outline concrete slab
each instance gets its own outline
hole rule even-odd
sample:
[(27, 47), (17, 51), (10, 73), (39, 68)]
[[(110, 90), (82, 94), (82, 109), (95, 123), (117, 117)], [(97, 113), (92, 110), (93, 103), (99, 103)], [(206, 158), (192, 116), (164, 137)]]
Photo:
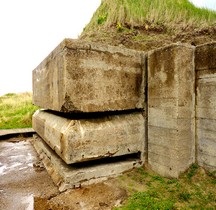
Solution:
[(208, 43), (203, 45), (197, 46), (196, 51), (196, 74), (197, 72), (196, 81), (197, 86), (196, 89), (196, 94), (197, 92), (196, 99), (197, 102), (196, 107), (197, 129), (197, 156), (198, 164), (202, 166), (206, 169), (210, 171), (215, 171), (216, 169), (216, 109), (215, 111), (216, 103), (216, 42), (211, 42), (213, 43)]
[(28, 135), (32, 135), (36, 133), (35, 132), (33, 128), (22, 128), (20, 129), (0, 129), (0, 139), (3, 139), (11, 136), (23, 134), (26, 135), (24, 134)]
[(144, 107), (145, 73), (145, 54), (137, 51), (113, 46), (101, 45), (94, 43), (90, 43), (83, 41), (65, 39), (33, 72), (33, 103), (42, 108), (65, 112), (96, 112), (145, 108)]
[(140, 112), (134, 112), (129, 114), (109, 115), (110, 116), (95, 114), (93, 118), (73, 119), (60, 116), (46, 111), (38, 110), (33, 116), (33, 128), (56, 153), (68, 164), (103, 158), (108, 157), (112, 157), (135, 153), (144, 153), (145, 131), (145, 122), (144, 118)]
[(163, 176), (173, 177), (177, 178), (181, 172), (185, 171), (195, 160), (195, 77), (194, 58), (195, 48), (189, 45), (179, 44), (175, 44), (149, 52), (148, 57), (148, 162), (152, 169)]
[(52, 178), (54, 182), (58, 187), (61, 192), (68, 189), (87, 185), (103, 181), (111, 177), (117, 176), (136, 167), (140, 167), (142, 165), (142, 161), (138, 158), (128, 158), (124, 157), (119, 160), (121, 161), (115, 161), (110, 158), (108, 162), (92, 162), (84, 164), (79, 165), (79, 164), (68, 165), (60, 158), (56, 154), (39, 136), (35, 135), (34, 139), (33, 144), (35, 148), (43, 162), (48, 172)]

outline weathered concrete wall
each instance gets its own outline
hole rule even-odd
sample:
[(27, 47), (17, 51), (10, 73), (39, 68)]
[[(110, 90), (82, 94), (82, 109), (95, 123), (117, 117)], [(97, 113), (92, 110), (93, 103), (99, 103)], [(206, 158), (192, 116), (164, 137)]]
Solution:
[(195, 82), (194, 59), (194, 47), (186, 45), (175, 44), (167, 47), (158, 49), (149, 53), (148, 58), (148, 163), (153, 170), (164, 176), (178, 177), (180, 173), (186, 170), (195, 160)]
[(196, 112), (197, 122), (197, 158), (199, 165), (203, 166), (208, 170), (212, 171), (216, 170), (216, 42), (206, 44), (197, 46), (196, 51), (196, 57), (195, 61), (196, 65), (196, 81), (197, 87), (196, 91), (197, 95), (196, 101), (197, 100)]
[(65, 39), (33, 72), (33, 103), (42, 108), (65, 112), (95, 112), (117, 110), (123, 110), (140, 108), (144, 108), (145, 72), (145, 56), (143, 53), (128, 49), (91, 43), (82, 42), (69, 39)]
[(124, 155), (136, 153), (140, 153), (143, 159), (145, 132), (145, 127), (144, 118), (141, 113), (136, 112), (129, 114), (113, 115), (87, 119), (71, 119), (63, 117), (44, 111), (37, 111), (33, 117), (33, 127), (35, 130), (54, 151), (68, 164), (91, 160)]

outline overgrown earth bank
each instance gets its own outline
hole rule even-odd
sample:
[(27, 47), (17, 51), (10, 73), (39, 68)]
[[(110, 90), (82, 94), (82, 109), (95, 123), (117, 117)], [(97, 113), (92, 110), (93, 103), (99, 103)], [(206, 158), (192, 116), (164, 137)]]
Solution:
[(208, 42), (215, 41), (216, 39), (216, 12), (205, 9), (197, 8), (187, 0), (139, 0), (135, 1), (125, 0), (105, 0), (95, 13), (89, 24), (84, 29), (80, 37), (80, 39), (113, 45), (125, 47), (138, 50), (147, 51), (173, 43), (177, 42), (186, 43), (193, 45), (197, 45)]

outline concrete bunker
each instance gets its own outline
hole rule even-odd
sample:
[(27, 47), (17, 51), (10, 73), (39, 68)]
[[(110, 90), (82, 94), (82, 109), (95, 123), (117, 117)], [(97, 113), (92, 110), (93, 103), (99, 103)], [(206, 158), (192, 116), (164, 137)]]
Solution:
[(189, 168), (191, 164), (196, 162), (210, 170), (215, 170), (216, 165), (215, 148), (216, 141), (215, 128), (214, 109), (216, 102), (214, 96), (215, 92), (215, 84), (214, 73), (216, 61), (216, 42), (196, 47), (183, 44), (173, 44), (166, 47), (157, 49), (148, 53), (131, 50), (124, 48), (77, 41), (66, 39), (33, 71), (33, 103), (43, 109), (35, 113), (33, 117), (33, 127), (37, 133), (33, 144), (43, 160), (48, 172), (61, 191), (78, 186), (100, 181), (118, 175), (134, 168), (146, 165), (161, 175), (176, 178), (183, 172)]

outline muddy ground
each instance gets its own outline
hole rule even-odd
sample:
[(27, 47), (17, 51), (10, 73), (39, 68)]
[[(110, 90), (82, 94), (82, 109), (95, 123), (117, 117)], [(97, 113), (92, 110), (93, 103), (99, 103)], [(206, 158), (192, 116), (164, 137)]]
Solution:
[(115, 206), (119, 206), (127, 197), (127, 192), (120, 185), (117, 179), (111, 179), (101, 183), (78, 189), (70, 190), (60, 193), (49, 176), (31, 144), (32, 138), (25, 138), (22, 137), (18, 138), (13, 138), (6, 140), (0, 140), (0, 210), (43, 210), (48, 209), (57, 210), (67, 210), (71, 209), (80, 210), (78, 209), (87, 210), (92, 210), (96, 209), (101, 210), (111, 209)]

